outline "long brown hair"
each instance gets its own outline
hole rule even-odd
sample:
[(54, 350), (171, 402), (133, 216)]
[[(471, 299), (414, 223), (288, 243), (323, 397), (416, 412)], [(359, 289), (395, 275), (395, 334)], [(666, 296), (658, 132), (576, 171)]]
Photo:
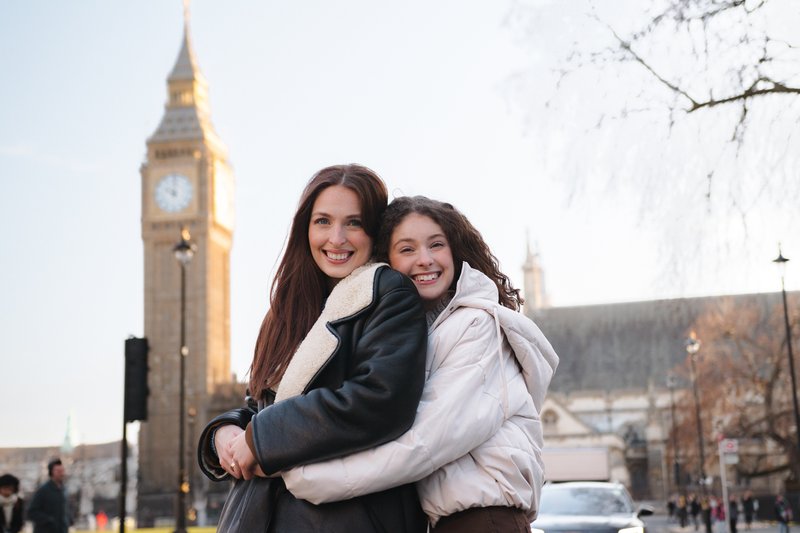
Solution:
[(327, 278), (317, 265), (311, 255), (308, 234), (312, 209), (319, 194), (328, 187), (340, 185), (352, 190), (360, 199), (362, 228), (374, 241), (388, 200), (386, 185), (375, 172), (363, 166), (352, 164), (326, 167), (315, 174), (305, 187), (294, 216), (285, 250), (272, 283), (270, 293), (270, 307), (261, 325), (250, 370), (250, 391), (259, 399), (266, 388), (273, 388), (279, 383), (288, 364), (297, 348), (320, 314), (324, 300), (328, 292)]
[(430, 218), (442, 228), (452, 251), (455, 269), (453, 289), (460, 276), (462, 262), (466, 261), (471, 267), (480, 271), (492, 280), (497, 287), (499, 295), (498, 303), (513, 310), (519, 310), (524, 301), (521, 297), (519, 289), (513, 287), (509, 278), (500, 271), (499, 263), (480, 233), (469, 221), (466, 217), (451, 204), (430, 199), (424, 196), (398, 197), (386, 209), (376, 244), (375, 255), (378, 260), (388, 261), (388, 252), (393, 231), (409, 214), (416, 213)]

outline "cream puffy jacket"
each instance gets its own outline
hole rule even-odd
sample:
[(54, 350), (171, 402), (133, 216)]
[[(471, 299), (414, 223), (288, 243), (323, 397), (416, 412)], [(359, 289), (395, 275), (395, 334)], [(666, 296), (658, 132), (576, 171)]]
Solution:
[(344, 457), (298, 467), (282, 473), (286, 486), (295, 496), (317, 504), (347, 499), (415, 481), (423, 508), (434, 526), (441, 517), (472, 507), (505, 506), (522, 508), (532, 521), (536, 516), (543, 478), (542, 449), (542, 428), (539, 415), (547, 389), (559, 359), (537, 326), (521, 314), (499, 305), (497, 289), (488, 277), (464, 263), (453, 299), (429, 329), (425, 385), (413, 427), (395, 441)]

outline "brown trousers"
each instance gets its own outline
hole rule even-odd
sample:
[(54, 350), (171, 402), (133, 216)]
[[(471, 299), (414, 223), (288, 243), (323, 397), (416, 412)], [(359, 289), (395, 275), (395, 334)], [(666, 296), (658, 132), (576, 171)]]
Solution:
[(493, 507), (471, 508), (453, 514), (440, 519), (432, 531), (436, 533), (530, 533), (530, 527), (525, 514), (521, 509), (506, 507), (495, 506)]

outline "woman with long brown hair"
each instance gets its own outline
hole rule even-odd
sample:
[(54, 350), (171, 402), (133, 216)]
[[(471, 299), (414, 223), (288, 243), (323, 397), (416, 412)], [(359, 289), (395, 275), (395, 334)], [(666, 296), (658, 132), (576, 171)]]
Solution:
[(539, 416), (547, 389), (559, 359), (538, 327), (518, 311), (522, 300), (477, 229), (453, 205), (417, 196), (397, 198), (387, 209), (378, 239), (376, 256), (412, 279), (426, 307), (429, 332), (425, 387), (412, 428), (392, 442), (345, 457), (299, 467), (282, 473), (287, 488), (296, 496), (316, 503), (331, 502), (416, 482), (421, 502), (435, 533), (530, 533), (530, 522), (536, 517), (543, 476), (541, 453), (543, 434)]
[(426, 333), (424, 313), (415, 287), (408, 278), (382, 264), (370, 263), (374, 241), (387, 201), (386, 187), (374, 172), (357, 164), (323, 168), (307, 184), (297, 208), (284, 254), (272, 284), (270, 306), (259, 332), (250, 374), (251, 406), (230, 411), (212, 420), (202, 433), (198, 451), (201, 470), (212, 480), (236, 479), (217, 526), (220, 532), (268, 531), (277, 533), (330, 532), (425, 532), (426, 522), (413, 484), (338, 502), (318, 506), (292, 496), (277, 473), (297, 466), (357, 452), (394, 439), (411, 427), (424, 380)]

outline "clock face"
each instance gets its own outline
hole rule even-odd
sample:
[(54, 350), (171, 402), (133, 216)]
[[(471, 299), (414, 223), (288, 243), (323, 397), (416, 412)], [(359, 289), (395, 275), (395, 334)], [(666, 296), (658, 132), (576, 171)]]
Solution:
[(168, 213), (176, 213), (181, 211), (188, 207), (192, 199), (193, 193), (193, 186), (189, 179), (183, 175), (174, 173), (166, 175), (159, 180), (155, 188), (155, 201), (159, 208)]

